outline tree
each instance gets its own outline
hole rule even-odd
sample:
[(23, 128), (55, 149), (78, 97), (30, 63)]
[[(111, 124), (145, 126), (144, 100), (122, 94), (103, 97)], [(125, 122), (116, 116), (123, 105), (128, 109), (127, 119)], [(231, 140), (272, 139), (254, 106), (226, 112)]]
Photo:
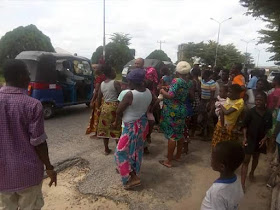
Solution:
[[(208, 65), (209, 64), (213, 66), (214, 65), (216, 48), (217, 44), (215, 41), (210, 41), (207, 43), (202, 42), (198, 43), (195, 43), (191, 42), (184, 44), (180, 45), (179, 58), (180, 56), (181, 60), (185, 60), (192, 64), (193, 62), (192, 57), (196, 56), (202, 58), (202, 62)], [(224, 68), (231, 68), (232, 64), (236, 62), (243, 63), (245, 60), (244, 56), (237, 49), (233, 44), (229, 44), (225, 45), (220, 45), (218, 46), (218, 50), (217, 65)]]
[(265, 29), (260, 30), (259, 33), (263, 35), (260, 39), (259, 43), (267, 43), (271, 45), (271, 47), (267, 49), (269, 50), (267, 51), (271, 52), (275, 54), (268, 60), (273, 61), (280, 61), (280, 4), (279, 0), (240, 0), (241, 5), (248, 8), (248, 12), (247, 14), (251, 15), (254, 17), (258, 17), (267, 22), (268, 22), (266, 31)]
[[(105, 55), (105, 59), (106, 63), (110, 65), (115, 68), (117, 72), (121, 72), (122, 69), (125, 64), (131, 60), (134, 59), (134, 55), (132, 53), (131, 49), (127, 48), (129, 47), (123, 44), (110, 42), (105, 46), (105, 50), (106, 54)], [(91, 59), (92, 63), (98, 63), (100, 58), (101, 58), (103, 51), (103, 46), (99, 46), (93, 54)]]
[(129, 34), (119, 33), (115, 33), (112, 35), (111, 36), (110, 40), (114, 43), (116, 43), (128, 46), (130, 45), (130, 42), (131, 38)]
[(54, 52), (54, 49), (52, 45), (49, 37), (45, 35), (39, 30), (37, 28), (35, 25), (29, 25), (25, 27), (21, 26), (11, 31), (6, 33), (0, 40), (0, 65), (2, 65), (6, 59), (11, 58), (15, 58), (19, 53), (23, 51), (34, 50), (52, 52)]
[(146, 58), (147, 59), (157, 59), (163, 61), (170, 61), (171, 63), (171, 60), (165, 52), (161, 50), (155, 50), (149, 54)]

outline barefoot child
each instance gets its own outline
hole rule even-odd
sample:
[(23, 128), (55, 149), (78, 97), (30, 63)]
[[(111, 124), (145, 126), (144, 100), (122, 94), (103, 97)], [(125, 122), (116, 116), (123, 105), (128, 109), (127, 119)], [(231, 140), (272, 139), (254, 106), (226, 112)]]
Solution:
[[(161, 70), (161, 73), (162, 77), (160, 81), (160, 83), (158, 89), (163, 89), (161, 88), (168, 89), (169, 89), (169, 87), (172, 81), (172, 75), (171, 77), (170, 72), (168, 68), (167, 67), (163, 67)], [(163, 98), (162, 94), (159, 94), (158, 98), (161, 100), (163, 100)]]
[(267, 101), (267, 95), (263, 92), (261, 92), (256, 95), (255, 102), (256, 106), (248, 111), (244, 120), (243, 125), (244, 140), (243, 142), (245, 154), (245, 159), (242, 166), (241, 172), (241, 176), (242, 186), (245, 191), (245, 183), (247, 175), (248, 170), (248, 166), (252, 157), (253, 158), (252, 163), (251, 171), (249, 175), (250, 180), (253, 181), (254, 177), (254, 172), (258, 164), (260, 153), (266, 154), (266, 142), (268, 138), (267, 135), (268, 131), (272, 128), (272, 116), (271, 112), (267, 109), (266, 105)]
[(241, 145), (235, 142), (224, 141), (217, 144), (215, 148), (213, 148), (212, 152), (211, 165), (213, 170), (219, 172), (220, 176), (213, 184), (208, 190), (204, 199), (201, 206), (201, 210), (227, 210), (234, 210), (238, 209), (239, 204), (242, 199), (244, 195), (240, 182), (237, 178), (235, 173), (236, 169), (240, 166), (244, 159), (244, 154), (243, 149)]
[(243, 90), (242, 89), (239, 85), (235, 84), (236, 85), (231, 85), (228, 89), (228, 97), (225, 104), (222, 106), (220, 106), (221, 110), (220, 111), (220, 117), (215, 129), (214, 134), (212, 140), (212, 146), (215, 147), (217, 143), (221, 142), (222, 141), (236, 141), (238, 138), (237, 132), (234, 132), (236, 127), (236, 125), (238, 118), (242, 111), (244, 107), (244, 102), (242, 98), (240, 98), (240, 94)]
[[(121, 92), (121, 86), (119, 82), (115, 81), (116, 73), (111, 67), (106, 65), (102, 65), (102, 70), (106, 78), (106, 80), (102, 82), (99, 90), (98, 99), (98, 103), (97, 107), (99, 108), (101, 106), (101, 111), (98, 124), (97, 135), (98, 138), (103, 138), (104, 145), (105, 149), (104, 154), (107, 155), (111, 153), (111, 149), (109, 149), (109, 139), (113, 139), (118, 140), (121, 134), (121, 124), (116, 125), (113, 129), (112, 124), (115, 120), (116, 116), (116, 111), (119, 103), (118, 100), (119, 93)], [(101, 105), (101, 100), (103, 96), (104, 101)]]
[(220, 114), (221, 106), (225, 105), (228, 93), (228, 86), (221, 86), (220, 91), (218, 92), (220, 92), (217, 98), (217, 101), (215, 103), (215, 113), (219, 118), (220, 116)]

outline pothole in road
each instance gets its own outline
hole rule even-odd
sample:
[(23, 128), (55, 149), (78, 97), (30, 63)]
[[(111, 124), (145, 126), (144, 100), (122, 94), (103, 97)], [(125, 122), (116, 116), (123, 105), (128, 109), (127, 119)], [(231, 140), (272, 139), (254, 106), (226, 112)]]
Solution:
[(110, 200), (110, 199), (102, 197), (90, 195), (85, 195), (79, 192), (78, 187), (79, 185), (85, 178), (90, 169), (83, 164), (78, 164), (80, 165), (75, 165), (62, 171), (58, 175), (58, 183), (57, 187), (48, 187), (49, 180), (47, 177), (43, 182), (43, 192), (45, 204), (42, 210), (67, 210), (74, 209), (72, 210), (81, 209), (99, 210), (112, 209), (124, 210), (129, 209), (126, 204)]

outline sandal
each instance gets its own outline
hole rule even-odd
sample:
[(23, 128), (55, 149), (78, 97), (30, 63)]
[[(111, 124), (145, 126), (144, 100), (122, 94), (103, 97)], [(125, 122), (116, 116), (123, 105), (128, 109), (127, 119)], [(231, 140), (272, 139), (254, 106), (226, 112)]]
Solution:
[(173, 167), (169, 164), (166, 164), (164, 160), (160, 160), (159, 163), (164, 166), (168, 168), (169, 168)]
[(104, 155), (107, 156), (113, 151), (110, 149), (108, 150), (110, 151), (104, 151)]
[(124, 185), (124, 189), (127, 190), (129, 190), (133, 188), (137, 187), (141, 185), (141, 183), (140, 179), (138, 180), (130, 180), (127, 182), (128, 183)]

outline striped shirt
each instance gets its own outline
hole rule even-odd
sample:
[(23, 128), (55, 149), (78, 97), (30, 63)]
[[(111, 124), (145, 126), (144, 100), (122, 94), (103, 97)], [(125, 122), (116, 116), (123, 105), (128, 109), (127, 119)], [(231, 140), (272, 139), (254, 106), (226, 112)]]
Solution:
[(211, 92), (216, 90), (216, 82), (213, 80), (209, 80), (211, 81), (206, 82), (203, 80), (202, 79), (201, 86), (201, 99), (205, 99), (208, 100), (211, 98)]

